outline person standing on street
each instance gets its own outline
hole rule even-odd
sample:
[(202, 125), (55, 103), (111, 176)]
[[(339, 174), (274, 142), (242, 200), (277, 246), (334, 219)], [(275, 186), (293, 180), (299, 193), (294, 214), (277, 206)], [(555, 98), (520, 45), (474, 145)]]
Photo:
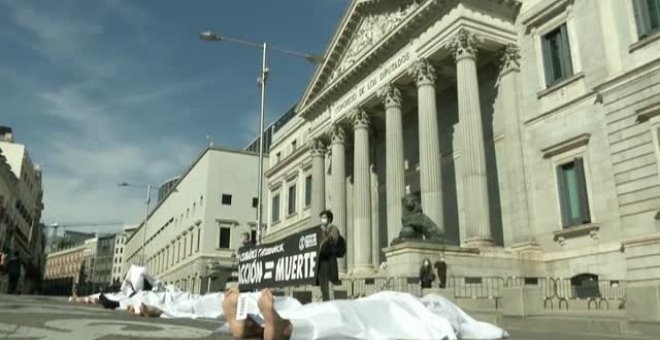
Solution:
[(19, 252), (15, 251), (13, 255), (9, 259), (6, 265), (6, 269), (8, 276), (8, 289), (7, 294), (16, 294), (19, 280), (21, 275), (21, 265), (19, 257)]
[(0, 252), (0, 272), (4, 274), (6, 271), (6, 265), (8, 258), (7, 254), (3, 252)]
[(255, 246), (255, 244), (253, 240), (251, 240), (251, 238), (250, 233), (246, 232), (243, 232), (241, 235), (241, 247), (245, 247), (250, 248)]
[(419, 275), (421, 288), (432, 288), (432, 283), (435, 279), (435, 275), (433, 269), (431, 265), (431, 261), (427, 258), (425, 258), (421, 266)]
[(440, 260), (435, 262), (434, 266), (435, 272), (436, 270), (436, 275), (439, 281), (439, 288), (446, 288), (447, 280), (447, 265), (443, 256), (442, 258), (441, 256)]
[(337, 258), (343, 256), (342, 250), (338, 250), (338, 245), (341, 244), (339, 230), (336, 226), (332, 224), (333, 218), (333, 213), (329, 210), (325, 210), (320, 213), (322, 233), (319, 251), (319, 258), (317, 266), (316, 284), (320, 286), (323, 301), (330, 301), (330, 283), (339, 284), (339, 280)]

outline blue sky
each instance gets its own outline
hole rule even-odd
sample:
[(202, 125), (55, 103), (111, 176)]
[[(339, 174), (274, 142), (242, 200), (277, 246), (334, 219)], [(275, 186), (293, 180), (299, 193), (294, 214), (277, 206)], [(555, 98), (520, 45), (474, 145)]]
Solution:
[[(130, 223), (139, 221), (143, 208), (144, 192), (116, 186), (121, 181), (157, 184), (182, 172), (207, 143), (207, 134), (217, 146), (241, 148), (257, 135), (259, 100), (256, 79), (259, 73), (261, 55), (259, 50), (223, 43), (209, 43), (198, 40), (199, 32), (210, 29), (224, 35), (260, 42), (264, 40), (279, 47), (310, 53), (322, 54), (350, 0), (242, 0), (238, 1), (218, 0), (175, 1), (171, 0), (60, 0), (56, 1), (0, 0), (0, 125), (12, 126), (16, 141), (26, 145), (33, 160), (43, 168), (45, 199), (44, 222), (122, 221)], [(269, 61), (271, 71), (267, 97), (267, 121), (272, 121), (298, 100), (315, 68), (304, 60), (274, 54)]]

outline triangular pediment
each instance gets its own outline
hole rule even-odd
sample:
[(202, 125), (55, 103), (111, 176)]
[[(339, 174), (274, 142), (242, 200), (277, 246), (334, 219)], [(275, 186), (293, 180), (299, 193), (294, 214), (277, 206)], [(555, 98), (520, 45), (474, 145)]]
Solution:
[(411, 16), (424, 0), (354, 0), (348, 8), (324, 55), (324, 62), (318, 67), (301, 100), (298, 109), (303, 109), (327, 88), (349, 71), (365, 57), (373, 48), (386, 38)]

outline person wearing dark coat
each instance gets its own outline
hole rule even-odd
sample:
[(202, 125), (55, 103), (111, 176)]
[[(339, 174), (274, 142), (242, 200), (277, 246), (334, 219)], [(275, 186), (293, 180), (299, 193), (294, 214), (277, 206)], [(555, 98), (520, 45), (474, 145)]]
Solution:
[(447, 265), (444, 259), (444, 257), (440, 257), (442, 258), (434, 264), (434, 268), (439, 281), (439, 288), (446, 288), (447, 282)]
[(7, 273), (8, 277), (8, 289), (7, 294), (16, 294), (17, 292), (18, 283), (20, 278), (21, 272), (21, 265), (19, 257), (20, 254), (17, 250), (9, 259), (5, 265), (5, 269)]
[(420, 273), (419, 275), (421, 288), (431, 288), (432, 284), (435, 279), (435, 275), (433, 269), (431, 265), (431, 261), (427, 258), (428, 259), (424, 259), (423, 263), (420, 269)]
[(246, 232), (243, 232), (241, 235), (241, 247), (251, 248), (255, 246), (255, 241), (251, 239), (251, 237), (250, 233)]
[(320, 286), (323, 301), (330, 301), (330, 282), (336, 285), (340, 283), (339, 279), (337, 259), (336, 247), (339, 237), (339, 230), (335, 225), (331, 224), (333, 220), (333, 215), (330, 210), (326, 210), (320, 213), (322, 230), (322, 233), (316, 270), (316, 285)]

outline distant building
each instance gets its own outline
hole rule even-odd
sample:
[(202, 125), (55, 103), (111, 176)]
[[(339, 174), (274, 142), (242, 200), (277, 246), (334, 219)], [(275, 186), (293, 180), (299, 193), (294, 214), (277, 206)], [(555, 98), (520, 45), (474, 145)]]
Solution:
[[(290, 120), (295, 117), (295, 106), (290, 109), (283, 115), (274, 122), (264, 128), (264, 154), (269, 154), (270, 147), (272, 143), (273, 135), (277, 132)], [(249, 151), (257, 153), (259, 152), (259, 134), (244, 148), (244, 151)]]
[(73, 285), (79, 282), (83, 273), (87, 247), (83, 244), (51, 253), (47, 255), (44, 273), (43, 293), (49, 295), (70, 295), (72, 292)]
[(57, 251), (63, 249), (77, 246), (82, 244), (86, 241), (97, 236), (95, 233), (84, 232), (65, 230), (64, 235), (55, 239), (54, 247), (53, 251)]
[[(230, 275), (236, 250), (240, 243), (240, 234), (247, 231), (256, 234), (257, 181), (258, 156), (253, 152), (235, 151), (214, 147), (208, 147), (195, 159), (170, 193), (153, 210), (148, 217), (146, 241), (146, 264), (150, 271), (166, 282), (174, 284), (183, 289), (191, 292), (202, 293), (209, 289), (222, 289)], [(127, 238), (125, 249), (125, 266), (142, 263), (143, 223), (135, 232)]]
[(95, 265), (91, 281), (98, 284), (111, 284), (113, 277), (113, 265), (115, 248), (117, 239), (121, 236), (117, 234), (113, 234), (109, 235), (97, 236), (97, 245), (95, 259)]
[(136, 230), (137, 226), (125, 226), (122, 232), (116, 234), (115, 241), (112, 269), (112, 279), (113, 283), (122, 281), (128, 269), (125, 265), (124, 256), (124, 251), (126, 239)]

